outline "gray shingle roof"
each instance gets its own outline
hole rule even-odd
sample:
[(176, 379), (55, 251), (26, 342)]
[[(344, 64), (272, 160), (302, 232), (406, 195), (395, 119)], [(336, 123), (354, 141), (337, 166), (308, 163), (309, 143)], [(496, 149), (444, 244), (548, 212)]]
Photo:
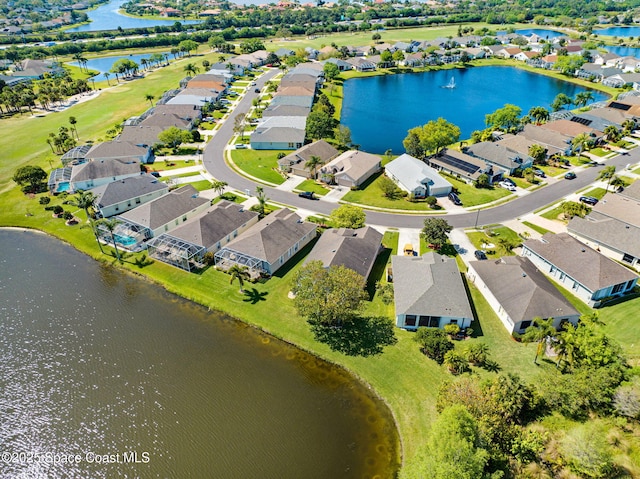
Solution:
[(274, 116), (299, 116), (304, 117), (308, 116), (311, 110), (310, 108), (305, 106), (285, 105), (269, 105), (263, 112), (263, 118)]
[(325, 267), (342, 265), (360, 274), (366, 279), (375, 261), (381, 246), (382, 234), (367, 225), (366, 227), (354, 230), (345, 228), (328, 230), (323, 233), (304, 263), (319, 259)]
[(339, 154), (338, 150), (324, 140), (318, 140), (318, 141), (305, 145), (292, 153), (278, 160), (278, 164), (286, 167), (303, 162), (305, 163), (309, 160), (311, 156), (317, 156), (325, 163)]
[(132, 177), (100, 186), (91, 190), (97, 196), (96, 203), (101, 209), (130, 199), (140, 197), (147, 194), (164, 189), (168, 191), (168, 186), (151, 175), (146, 174)]
[(406, 188), (410, 191), (414, 191), (418, 186), (427, 186), (431, 192), (431, 188), (436, 188), (451, 187), (452, 185), (442, 177), (441, 177), (437, 171), (418, 159), (405, 153), (392, 161), (385, 166), (385, 170), (400, 182)]
[(600, 214), (596, 212), (592, 212), (586, 218), (574, 217), (567, 226), (568, 232), (586, 238), (592, 242), (606, 246), (631, 255), (640, 259), (640, 227), (635, 227), (617, 219)]
[(555, 234), (548, 233), (542, 236), (542, 240), (528, 240), (523, 245), (543, 258), (594, 292), (603, 288), (635, 279), (637, 276), (629, 270), (587, 246), (566, 233)]
[(212, 247), (246, 223), (252, 219), (258, 216), (258, 213), (244, 209), (241, 205), (223, 200), (210, 208), (202, 215), (192, 219), (171, 231), (169, 235), (208, 249)]
[(224, 247), (237, 252), (245, 254), (272, 264), (282, 256), (307, 234), (315, 230), (316, 226), (312, 223), (302, 222), (299, 216), (287, 208), (283, 208), (268, 215)]
[(113, 158), (142, 157), (146, 156), (148, 149), (127, 141), (115, 140), (96, 144), (86, 153), (85, 158), (90, 159)]
[(146, 203), (120, 215), (123, 218), (133, 223), (149, 228), (153, 230), (170, 222), (209, 202), (206, 198), (200, 198), (196, 189), (190, 185), (186, 185), (150, 202)]
[(525, 162), (533, 162), (533, 159), (527, 155), (524, 155), (508, 148), (492, 142), (481, 142), (470, 145), (467, 149), (468, 153), (498, 165), (504, 166), (511, 169), (520, 167)]
[(381, 165), (381, 160), (379, 156), (356, 150), (348, 150), (322, 167), (321, 171), (328, 174), (333, 173), (337, 178), (342, 177), (348, 177), (355, 181), (361, 180), (363, 176), (367, 174), (377, 165)]
[(515, 322), (530, 320), (536, 317), (547, 318), (575, 315), (580, 315), (571, 304), (535, 266), (529, 259), (522, 257), (505, 257), (497, 261), (472, 261), (471, 265), (511, 319)]
[(460, 273), (454, 259), (431, 252), (419, 257), (401, 256), (392, 256), (393, 281), (396, 315), (410, 314), (464, 318), (473, 318), (472, 311)]
[(71, 177), (71, 181), (75, 182), (96, 179), (140, 174), (140, 165), (136, 160), (126, 159), (108, 159), (104, 160), (93, 160), (88, 162), (73, 166)]

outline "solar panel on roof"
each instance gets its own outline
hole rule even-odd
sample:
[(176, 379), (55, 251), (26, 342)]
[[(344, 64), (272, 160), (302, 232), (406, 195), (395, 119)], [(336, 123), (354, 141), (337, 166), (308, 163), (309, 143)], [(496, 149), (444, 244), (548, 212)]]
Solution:
[(611, 102), (608, 106), (611, 108), (620, 110), (624, 111), (628, 111), (631, 107), (631, 105), (621, 103), (617, 102), (613, 101), (615, 102)]
[(474, 165), (458, 158), (447, 155), (442, 156), (438, 157), (436, 161), (439, 161), (450, 166), (465, 172), (465, 173), (472, 174), (476, 172), (480, 168), (476, 165)]
[(581, 117), (573, 116), (570, 120), (570, 121), (581, 124), (587, 126), (589, 126), (592, 122), (592, 120), (586, 119)]

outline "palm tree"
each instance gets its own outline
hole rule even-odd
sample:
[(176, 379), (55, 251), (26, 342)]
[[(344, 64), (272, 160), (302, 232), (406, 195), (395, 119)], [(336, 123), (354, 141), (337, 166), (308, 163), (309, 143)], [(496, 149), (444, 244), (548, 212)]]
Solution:
[(614, 165), (609, 165), (602, 169), (597, 177), (598, 179), (607, 180), (607, 186), (606, 190), (608, 193), (608, 189), (611, 182), (615, 174), (616, 168)]
[(627, 185), (626, 181), (621, 178), (618, 176), (614, 176), (610, 179), (609, 184), (609, 186), (613, 187), (614, 189), (615, 190), (626, 187)]
[(102, 226), (109, 232), (113, 245), (115, 249), (117, 259), (120, 263), (121, 260), (115, 237), (114, 232), (116, 228), (119, 223), (116, 219), (103, 219), (98, 222)]
[(93, 232), (100, 249), (101, 253), (104, 254), (104, 252), (97, 229), (97, 221), (90, 217), (89, 216), (88, 220)]
[(183, 70), (188, 73), (190, 73), (195, 76), (195, 74), (199, 72), (199, 68), (193, 63), (188, 63), (188, 64), (184, 66)]
[(244, 293), (243, 287), (245, 280), (249, 280), (250, 277), (247, 266), (235, 264), (229, 268), (228, 272), (231, 276), (230, 283), (231, 285), (237, 279), (240, 286), (240, 293)]
[(626, 135), (630, 133), (636, 128), (636, 124), (633, 120), (629, 119), (624, 121), (622, 125), (623, 129), (623, 133)]
[(530, 109), (528, 113), (529, 116), (535, 119), (537, 123), (541, 123), (548, 120), (549, 118), (549, 112), (546, 108), (539, 106)]
[(323, 164), (323, 162), (321, 158), (317, 156), (313, 155), (311, 155), (309, 159), (305, 164), (305, 168), (307, 168), (312, 175), (314, 180), (317, 179), (317, 168), (318, 166)]
[(468, 360), (459, 353), (454, 350), (450, 350), (445, 353), (443, 363), (448, 369), (451, 373), (455, 375), (459, 374), (468, 370)]
[(619, 140), (621, 135), (621, 133), (615, 125), (608, 125), (604, 130), (605, 136), (608, 142), (615, 142)]
[(577, 107), (585, 106), (589, 101), (593, 101), (594, 97), (593, 93), (590, 91), (583, 91), (585, 92), (581, 92), (577, 93), (573, 102)]
[(153, 107), (153, 99), (155, 98), (154, 95), (148, 94), (146, 94), (145, 97), (146, 100), (150, 102), (151, 107)]
[(81, 191), (75, 195), (72, 199), (68, 199), (65, 203), (82, 209), (84, 210), (88, 220), (90, 217), (89, 208), (94, 206), (94, 204), (96, 197), (92, 192), (88, 191)]
[(108, 72), (104, 72), (103, 75), (106, 80), (107, 80), (108, 84), (109, 87), (110, 85), (110, 80), (109, 82), (110, 73)]
[(69, 118), (69, 122), (71, 126), (72, 130), (75, 134), (76, 138), (79, 139), (76, 126), (77, 122), (77, 120), (75, 116), (70, 116)]
[(591, 142), (591, 138), (585, 133), (581, 133), (573, 138), (572, 143), (573, 147), (578, 149), (579, 153), (578, 157), (580, 158), (582, 153), (584, 149), (588, 149)]
[(527, 328), (522, 338), (522, 342), (526, 343), (533, 342), (537, 342), (536, 354), (534, 360), (534, 364), (538, 365), (537, 360), (539, 356), (545, 353), (547, 341), (554, 335), (556, 334), (556, 330), (553, 326), (553, 318), (544, 319), (537, 317), (533, 319), (534, 325)]
[(256, 197), (258, 201), (257, 207), (257, 211), (259, 214), (259, 218), (262, 219), (265, 215), (266, 204), (268, 200), (264, 192), (263, 187), (257, 185), (256, 190)]
[(229, 184), (223, 181), (217, 180), (212, 183), (212, 189), (220, 196), (224, 193), (224, 189)]

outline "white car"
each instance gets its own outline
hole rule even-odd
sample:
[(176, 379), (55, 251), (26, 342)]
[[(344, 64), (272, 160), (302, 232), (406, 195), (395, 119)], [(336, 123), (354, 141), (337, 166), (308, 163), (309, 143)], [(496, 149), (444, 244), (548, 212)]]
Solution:
[(516, 187), (514, 186), (510, 183), (503, 181), (499, 183), (499, 186), (509, 191), (514, 192), (516, 191)]

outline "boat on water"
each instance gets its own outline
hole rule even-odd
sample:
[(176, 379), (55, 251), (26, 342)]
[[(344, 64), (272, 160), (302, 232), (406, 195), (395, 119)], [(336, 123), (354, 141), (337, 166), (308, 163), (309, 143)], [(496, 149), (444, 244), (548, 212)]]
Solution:
[(447, 85), (443, 85), (443, 88), (452, 89), (456, 88), (455, 78), (453, 77), (452, 76), (448, 84)]

